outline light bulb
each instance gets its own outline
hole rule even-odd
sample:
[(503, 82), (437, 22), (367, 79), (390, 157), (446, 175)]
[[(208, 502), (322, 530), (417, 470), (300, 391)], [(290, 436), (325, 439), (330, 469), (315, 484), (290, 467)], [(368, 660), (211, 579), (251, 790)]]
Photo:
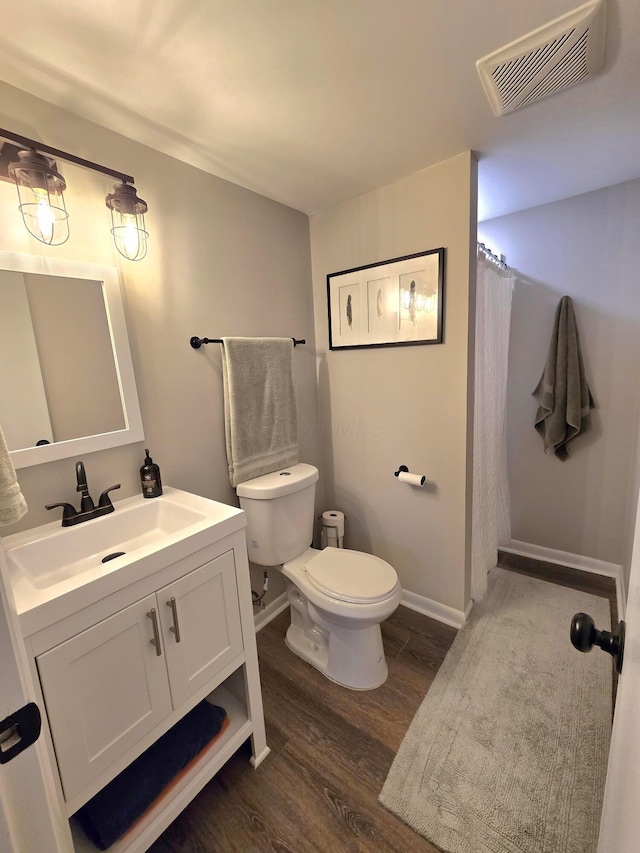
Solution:
[(139, 251), (139, 232), (136, 223), (136, 219), (134, 215), (123, 214), (122, 219), (123, 226), (122, 237), (122, 241), (123, 247), (127, 255), (131, 258), (136, 257)]
[(52, 243), (55, 218), (49, 202), (49, 195), (47, 189), (43, 188), (33, 188), (33, 192), (37, 199), (37, 204), (36, 217), (42, 241), (46, 243)]

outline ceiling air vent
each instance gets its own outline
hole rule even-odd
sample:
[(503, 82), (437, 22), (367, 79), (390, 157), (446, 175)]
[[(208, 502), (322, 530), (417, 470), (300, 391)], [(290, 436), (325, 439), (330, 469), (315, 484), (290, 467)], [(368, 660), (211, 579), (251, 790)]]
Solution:
[(476, 65), (486, 93), (496, 116), (507, 114), (585, 80), (600, 72), (603, 64), (605, 21), (605, 0), (591, 0), (582, 6), (479, 60)]

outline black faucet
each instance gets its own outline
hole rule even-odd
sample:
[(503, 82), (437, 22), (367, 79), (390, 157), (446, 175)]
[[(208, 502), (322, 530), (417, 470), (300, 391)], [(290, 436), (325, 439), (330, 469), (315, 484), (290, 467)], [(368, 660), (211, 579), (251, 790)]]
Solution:
[(76, 492), (82, 492), (80, 512), (90, 512), (96, 508), (88, 491), (87, 480), (83, 461), (78, 461), (76, 464), (76, 475), (77, 483)]
[(101, 495), (96, 507), (89, 493), (84, 465), (83, 461), (77, 461), (76, 466), (77, 491), (82, 493), (80, 508), (77, 512), (73, 505), (65, 502), (46, 505), (47, 510), (59, 507), (63, 507), (62, 526), (70, 526), (114, 512), (114, 507), (109, 496), (110, 491), (120, 488), (121, 484), (117, 484), (106, 489)]

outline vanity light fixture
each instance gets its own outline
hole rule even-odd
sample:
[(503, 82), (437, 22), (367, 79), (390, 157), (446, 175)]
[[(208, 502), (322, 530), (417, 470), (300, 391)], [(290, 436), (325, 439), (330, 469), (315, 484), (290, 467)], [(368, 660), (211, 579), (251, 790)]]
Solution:
[(149, 210), (146, 202), (138, 197), (135, 187), (123, 181), (122, 185), (114, 185), (114, 192), (107, 195), (105, 201), (106, 205), (111, 211), (112, 226), (111, 230), (116, 248), (121, 255), (130, 260), (134, 261), (144, 258), (147, 252), (147, 243), (148, 233), (145, 228), (144, 214)]
[(18, 192), (20, 211), (27, 230), (40, 241), (49, 245), (61, 245), (69, 238), (68, 216), (63, 195), (67, 183), (56, 166), (56, 160), (64, 160), (119, 180), (112, 193), (107, 194), (105, 201), (111, 212), (111, 231), (116, 249), (123, 257), (133, 261), (140, 260), (146, 256), (148, 235), (143, 218), (149, 207), (137, 194), (133, 177), (8, 131), (0, 129), (0, 180), (15, 182)]
[(8, 174), (15, 180), (19, 201), (19, 208), (26, 228), (35, 238), (48, 245), (61, 245), (69, 238), (68, 214), (66, 210), (63, 193), (66, 188), (65, 180), (51, 160), (32, 149), (19, 151), (19, 160), (8, 165)]

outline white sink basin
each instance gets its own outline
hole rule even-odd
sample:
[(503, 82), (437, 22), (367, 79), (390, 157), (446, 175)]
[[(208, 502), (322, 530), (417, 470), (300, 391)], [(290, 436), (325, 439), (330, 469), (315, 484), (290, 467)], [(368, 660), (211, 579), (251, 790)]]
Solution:
[[(57, 523), (52, 531), (48, 525), (28, 533), (28, 541), (7, 548), (8, 561), (22, 572), (36, 588), (44, 588), (99, 567), (103, 559), (115, 553), (124, 552), (123, 556), (117, 559), (125, 560), (137, 549), (145, 547), (161, 548), (172, 538), (182, 535), (195, 525), (207, 521), (207, 515), (187, 506), (174, 496), (170, 497), (163, 494), (159, 499), (143, 499), (126, 506), (116, 504), (114, 513), (84, 522), (69, 528), (63, 528)], [(106, 568), (112, 571), (118, 564)]]
[(244, 527), (246, 523), (242, 510), (172, 488), (165, 488), (162, 496), (150, 500), (138, 496), (114, 502), (115, 512), (64, 529), (58, 521), (2, 539), (19, 615), (103, 578), (111, 577), (104, 590), (105, 595), (141, 575), (140, 571), (131, 579), (125, 573), (114, 580), (113, 576), (127, 568), (131, 571), (142, 562), (147, 574), (212, 543)]

